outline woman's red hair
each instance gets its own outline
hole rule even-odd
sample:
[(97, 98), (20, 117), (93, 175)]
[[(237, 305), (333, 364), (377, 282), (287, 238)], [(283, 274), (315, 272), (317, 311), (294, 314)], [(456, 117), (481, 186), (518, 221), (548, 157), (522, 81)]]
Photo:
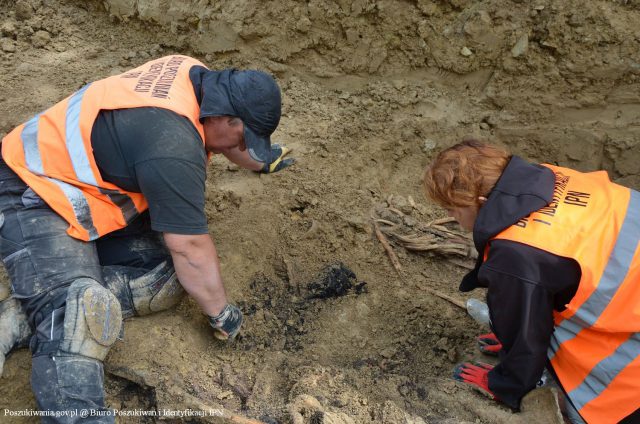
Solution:
[(461, 207), (478, 205), (478, 196), (487, 197), (499, 178), (510, 159), (512, 154), (501, 148), (474, 140), (459, 143), (439, 153), (433, 162), (426, 169), (423, 180), (427, 197), (444, 207)]

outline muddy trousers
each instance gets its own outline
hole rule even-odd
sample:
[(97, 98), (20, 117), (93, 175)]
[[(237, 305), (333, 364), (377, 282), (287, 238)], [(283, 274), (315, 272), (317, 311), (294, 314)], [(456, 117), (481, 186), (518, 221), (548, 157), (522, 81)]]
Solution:
[[(32, 356), (31, 384), (39, 408), (48, 415), (41, 420), (45, 423), (70, 423), (79, 422), (112, 423), (115, 419), (105, 405), (102, 360), (120, 332), (122, 315), (129, 316), (136, 314), (134, 302), (127, 283), (137, 278), (145, 282), (145, 275), (159, 268), (165, 274), (171, 269), (169, 255), (158, 234), (151, 231), (147, 216), (143, 215), (126, 228), (108, 235), (94, 242), (83, 242), (67, 235), (68, 224), (52, 210), (0, 160), (0, 255), (10, 278), (14, 297), (19, 299), (28, 319), (33, 334), (30, 341)], [(106, 288), (110, 280), (120, 300)], [(161, 308), (174, 303), (165, 301), (158, 304)], [(142, 284), (142, 291), (150, 289)], [(177, 295), (175, 286), (171, 294)], [(152, 283), (159, 279), (154, 277)]]

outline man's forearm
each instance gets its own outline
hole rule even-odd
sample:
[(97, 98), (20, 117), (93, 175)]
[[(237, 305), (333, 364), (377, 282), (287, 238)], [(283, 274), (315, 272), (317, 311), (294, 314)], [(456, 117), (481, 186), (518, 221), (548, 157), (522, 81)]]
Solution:
[(226, 150), (222, 153), (227, 159), (236, 164), (244, 168), (255, 171), (259, 171), (263, 168), (264, 164), (253, 159), (247, 150), (241, 151), (238, 147)]
[(214, 244), (209, 235), (187, 236), (165, 233), (165, 240), (170, 251), (179, 281), (185, 289), (196, 301), (204, 312), (211, 317), (219, 314), (227, 303), (226, 295), (221, 276), (219, 262)]

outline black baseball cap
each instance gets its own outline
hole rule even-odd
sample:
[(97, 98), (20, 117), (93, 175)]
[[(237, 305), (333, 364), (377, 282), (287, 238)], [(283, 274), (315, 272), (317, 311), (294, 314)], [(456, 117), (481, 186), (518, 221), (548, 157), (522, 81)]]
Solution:
[(234, 116), (240, 118), (244, 125), (244, 138), (247, 149), (252, 158), (263, 163), (272, 163), (270, 137), (277, 127), (281, 116), (281, 94), (280, 89), (274, 78), (265, 72), (254, 70), (242, 70), (228, 69), (223, 71), (201, 71), (200, 100), (200, 117), (201, 123), (206, 117), (217, 116)]

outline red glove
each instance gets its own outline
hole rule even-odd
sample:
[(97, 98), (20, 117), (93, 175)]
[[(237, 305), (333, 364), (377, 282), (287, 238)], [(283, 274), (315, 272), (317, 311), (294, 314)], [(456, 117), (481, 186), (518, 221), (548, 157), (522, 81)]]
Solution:
[(502, 345), (494, 333), (488, 333), (486, 334), (482, 334), (477, 337), (477, 341), (479, 346), (480, 351), (485, 354), (493, 356), (497, 356), (499, 351), (502, 349)]
[(492, 399), (497, 400), (497, 397), (490, 391), (488, 384), (488, 373), (494, 368), (491, 365), (483, 363), (461, 363), (455, 367), (453, 376), (455, 380), (470, 384), (475, 389), (488, 396)]

